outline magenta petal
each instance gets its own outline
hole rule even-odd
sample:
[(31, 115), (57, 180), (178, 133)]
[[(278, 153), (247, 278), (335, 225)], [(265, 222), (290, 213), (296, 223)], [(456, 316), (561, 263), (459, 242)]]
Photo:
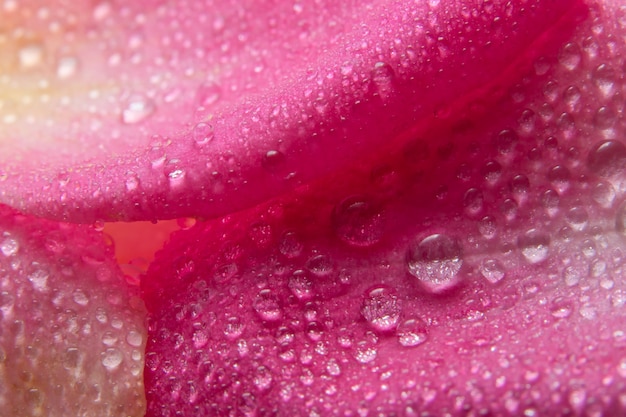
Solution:
[(0, 201), (37, 215), (78, 222), (101, 220), (147, 220), (192, 216), (214, 216), (244, 208), (295, 188), (353, 163), (392, 150), (437, 120), (452, 124), (489, 105), (514, 75), (556, 35), (541, 36), (561, 19), (568, 11), (576, 10), (580, 3), (562, 0), (502, 1), (394, 1), (289, 3), (256, 0), (247, 2), (108, 2), (92, 7), (60, 5), (41, 11), (38, 2), (19, 2), (0, 10), (0, 19), (8, 30), (9, 59), (1, 83), (0, 103), (6, 128), (0, 135)]
[(146, 335), (144, 323), (146, 309), (138, 295), (138, 288), (127, 284), (112, 257), (112, 248), (106, 245), (101, 234), (88, 227), (56, 223), (18, 214), (5, 206), (0, 206), (0, 414), (7, 416), (91, 416), (142, 417), (145, 412), (145, 396), (143, 386), (143, 370)]
[(418, 141), (399, 152), (381, 156), (376, 166), (329, 179), (297, 194), (178, 233), (160, 254), (143, 286), (150, 315), (146, 365), (148, 416), (198, 415), (319, 416), (426, 415), (569, 416), (626, 414), (626, 285), (624, 263), (626, 252), (626, 160), (624, 104), (624, 46), (623, 9), (611, 3), (592, 6), (590, 19), (580, 23), (574, 36), (554, 54), (541, 56), (486, 116), (453, 126), (432, 125), (422, 136), (438, 140)]

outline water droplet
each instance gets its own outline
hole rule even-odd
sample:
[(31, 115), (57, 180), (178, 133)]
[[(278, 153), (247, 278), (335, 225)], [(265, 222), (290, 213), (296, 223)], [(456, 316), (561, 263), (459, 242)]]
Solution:
[(463, 205), (466, 212), (470, 215), (475, 215), (479, 213), (482, 209), (484, 200), (483, 193), (479, 190), (475, 188), (470, 188), (465, 194), (463, 200)]
[(565, 191), (569, 188), (571, 176), (569, 171), (566, 167), (561, 165), (557, 165), (550, 169), (548, 173), (548, 179), (557, 190), (561, 193)]
[(481, 172), (486, 182), (490, 185), (494, 185), (500, 179), (502, 172), (502, 167), (498, 162), (494, 161), (490, 161), (486, 163)]
[(281, 319), (283, 313), (277, 298), (269, 289), (262, 289), (257, 295), (253, 303), (253, 307), (262, 320), (270, 322), (275, 322)]
[(326, 368), (327, 371), (329, 375), (334, 376), (339, 376), (341, 373), (341, 369), (339, 365), (336, 360), (331, 358), (327, 363)]
[(303, 245), (296, 234), (293, 232), (285, 232), (282, 236), (279, 245), (279, 250), (281, 254), (290, 259), (296, 258), (301, 254), (303, 249)]
[(228, 339), (233, 340), (239, 338), (242, 334), (245, 328), (245, 324), (241, 322), (241, 320), (237, 317), (229, 317), (226, 322), (224, 329), (224, 334)]
[(422, 344), (428, 339), (428, 331), (426, 323), (422, 320), (418, 318), (412, 318), (404, 321), (398, 326), (396, 334), (397, 334), (399, 344), (406, 347), (414, 347)]
[(192, 136), (195, 144), (201, 147), (205, 145), (211, 141), (214, 137), (214, 129), (212, 125), (204, 122), (199, 122), (201, 123), (196, 124), (193, 129)]
[(599, 108), (594, 116), (594, 126), (600, 129), (605, 130), (612, 128), (615, 124), (617, 120), (617, 114), (611, 108), (603, 106)]
[(0, 244), (0, 250), (3, 254), (3, 255), (8, 257), (11, 256), (15, 255), (18, 251), (19, 249), (19, 245), (18, 241), (10, 237), (5, 239)]
[(253, 380), (254, 385), (261, 391), (267, 390), (271, 387), (273, 379), (271, 371), (267, 367), (263, 366), (259, 366), (256, 370)]
[(364, 364), (369, 363), (376, 359), (378, 353), (376, 348), (367, 342), (359, 342), (356, 347), (354, 356), (356, 360), (360, 363)]
[(374, 69), (372, 71), (372, 81), (379, 96), (384, 100), (390, 98), (394, 91), (394, 87), (393, 85), (395, 77), (395, 72), (391, 66), (383, 62), (378, 62), (374, 65)]
[(68, 79), (72, 77), (76, 74), (78, 67), (78, 62), (77, 58), (68, 56), (69, 57), (62, 57), (58, 60), (57, 64), (56, 73), (57, 77), (61, 79)]
[(601, 64), (593, 71), (592, 76), (593, 81), (600, 91), (605, 97), (609, 97), (613, 95), (616, 89), (615, 83), (616, 79), (616, 75), (614, 70), (606, 64)]
[(35, 289), (40, 292), (44, 292), (47, 291), (47, 282), (49, 277), (48, 273), (42, 270), (38, 270), (28, 275), (28, 279), (32, 284)]
[(434, 234), (425, 238), (418, 243), (411, 244), (407, 252), (407, 265), (409, 272), (431, 291), (436, 292), (442, 291), (455, 285), (458, 281), (457, 275), (463, 263), (461, 248), (457, 241), (447, 236), (440, 234)]
[(391, 288), (380, 286), (372, 289), (366, 292), (361, 308), (361, 314), (373, 328), (382, 332), (386, 332), (394, 330), (398, 324), (401, 311), (401, 305), (396, 294)]
[(553, 300), (550, 309), (551, 314), (555, 317), (560, 319), (569, 317), (572, 312), (572, 308), (570, 303), (566, 300), (562, 298), (558, 298)]
[(518, 135), (514, 131), (507, 129), (501, 131), (498, 135), (496, 139), (496, 146), (499, 153), (503, 156), (507, 157), (511, 156), (519, 140)]
[(124, 109), (122, 111), (122, 122), (125, 124), (136, 124), (146, 120), (149, 116), (153, 114), (156, 109), (154, 102), (150, 99), (142, 95), (137, 94), (131, 96), (126, 102)]
[(497, 230), (495, 218), (492, 216), (484, 216), (478, 224), (478, 229), (482, 236), (488, 239), (492, 239), (495, 235)]
[(73, 301), (77, 304), (81, 306), (85, 306), (89, 303), (89, 299), (87, 295), (81, 290), (80, 289), (76, 289), (73, 293), (72, 295)]
[(40, 43), (31, 43), (23, 46), (18, 52), (18, 61), (21, 68), (26, 70), (30, 69), (35, 68), (43, 64), (44, 60), (44, 46)]
[(301, 270), (294, 272), (290, 278), (288, 284), (288, 286), (291, 291), (298, 300), (303, 301), (310, 300), (313, 296), (312, 284), (311, 280), (307, 277), (305, 272)]
[(626, 147), (622, 142), (611, 140), (600, 142), (590, 150), (587, 161), (587, 165), (592, 172), (603, 177), (610, 177), (623, 174), (626, 167)]
[(565, 68), (570, 71), (575, 70), (579, 65), (581, 61), (581, 51), (578, 45), (574, 43), (567, 43), (562, 49), (559, 55), (558, 59), (560, 64)]
[(101, 363), (106, 369), (110, 371), (114, 370), (119, 367), (123, 360), (123, 354), (117, 349), (113, 348), (109, 348), (103, 353)]
[(498, 260), (489, 258), (482, 261), (479, 268), (480, 272), (484, 278), (488, 280), (490, 283), (495, 284), (499, 282), (504, 278), (505, 274), (505, 266)]
[(334, 266), (331, 260), (328, 256), (324, 255), (315, 255), (309, 259), (306, 263), (306, 267), (310, 272), (319, 277), (325, 277), (329, 275), (333, 272)]
[(283, 169), (286, 159), (285, 155), (281, 152), (276, 150), (271, 150), (263, 154), (262, 165), (267, 171), (280, 174), (280, 173), (284, 173)]
[(364, 247), (373, 245), (381, 239), (383, 232), (383, 217), (380, 210), (366, 199), (357, 197), (352, 197), (344, 200), (336, 206), (333, 215), (333, 224), (336, 235), (343, 241), (351, 245)]
[(549, 253), (550, 239), (547, 235), (541, 233), (535, 229), (531, 229), (518, 238), (518, 246), (526, 260), (531, 263), (538, 263), (547, 259)]
[(584, 230), (587, 225), (589, 220), (589, 216), (586, 210), (582, 207), (571, 207), (566, 214), (566, 220), (569, 225), (576, 231), (580, 231)]
[(127, 335), (126, 340), (129, 345), (133, 347), (139, 347), (142, 345), (143, 341), (143, 335), (139, 332), (135, 330), (130, 330)]
[(126, 177), (125, 184), (127, 191), (130, 192), (134, 191), (139, 187), (140, 181), (138, 177), (135, 173), (132, 172), (128, 172)]

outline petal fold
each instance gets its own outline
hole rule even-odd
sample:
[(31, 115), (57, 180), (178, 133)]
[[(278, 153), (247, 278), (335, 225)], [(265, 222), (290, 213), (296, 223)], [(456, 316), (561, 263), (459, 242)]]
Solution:
[(73, 222), (152, 220), (190, 216), (211, 217), (242, 209), (299, 187), (338, 171), (395, 149), (434, 123), (463, 124), (473, 113), (485, 112), (532, 58), (570, 31), (562, 28), (562, 16), (582, 14), (581, 3), (563, 0), (497, 1), (492, 2), (451, 0), (428, 2), (401, 0), (349, 2), (206, 1), (165, 2), (155, 0), (130, 3), (117, 1), (41, 8), (37, 1), (12, 3), (0, 9), (6, 58), (0, 69), (1, 104), (4, 127), (0, 136), (0, 201), (32, 214)]

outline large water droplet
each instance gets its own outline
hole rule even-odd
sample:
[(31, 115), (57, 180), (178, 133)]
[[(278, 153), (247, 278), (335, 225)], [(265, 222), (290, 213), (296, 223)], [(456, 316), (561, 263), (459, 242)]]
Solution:
[(398, 326), (396, 334), (397, 334), (399, 344), (406, 347), (414, 347), (422, 344), (428, 339), (428, 332), (426, 323), (422, 320), (418, 318), (412, 318), (404, 321)]
[(344, 200), (337, 205), (333, 213), (333, 224), (336, 235), (343, 241), (354, 246), (370, 246), (378, 242), (381, 238), (383, 231), (383, 219), (380, 210), (364, 198), (353, 197)]
[(409, 272), (431, 291), (436, 292), (442, 291), (455, 285), (458, 281), (458, 273), (463, 263), (461, 248), (457, 241), (447, 236), (440, 234), (434, 234), (425, 238), (418, 243), (414, 243), (409, 246), (407, 253), (407, 266)]
[(610, 177), (623, 174), (626, 167), (626, 146), (621, 142), (612, 140), (608, 140), (598, 144), (591, 149), (588, 156), (587, 163), (590, 170), (596, 174), (605, 177)]
[(518, 246), (526, 260), (531, 263), (537, 263), (546, 260), (549, 254), (550, 238), (546, 235), (541, 233), (535, 229), (531, 229), (518, 238)]
[(378, 286), (366, 292), (361, 308), (361, 314), (374, 329), (384, 332), (393, 331), (396, 327), (400, 317), (401, 309), (401, 305), (395, 292), (390, 288), (382, 286)]

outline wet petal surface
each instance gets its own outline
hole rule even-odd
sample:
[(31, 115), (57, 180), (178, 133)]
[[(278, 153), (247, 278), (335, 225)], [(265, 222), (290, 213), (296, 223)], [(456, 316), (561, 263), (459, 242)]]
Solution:
[(54, 415), (140, 417), (145, 414), (145, 396), (143, 386), (143, 372), (146, 335), (144, 323), (145, 311), (136, 286), (127, 285), (112, 257), (112, 249), (106, 246), (101, 234), (89, 228), (55, 223), (21, 215), (0, 205), (0, 407), (2, 414), (20, 416), (50, 416)]
[(355, 2), (189, 1), (171, 2), (149, 0), (130, 3), (115, 1), (41, 8), (39, 1), (6, 2), (0, 10), (2, 57), (0, 72), (2, 131), (0, 138), (0, 200), (30, 213), (75, 222), (103, 220), (151, 220), (189, 216), (214, 216), (245, 208), (325, 176), (357, 161), (364, 162), (399, 146), (438, 120), (448, 123), (451, 114), (464, 113), (466, 118), (489, 107), (530, 58), (568, 30), (557, 30), (548, 37), (543, 34), (568, 13), (575, 13), (580, 2), (541, 0), (521, 2), (443, 1), (419, 2), (400, 0)]
[(388, 415), (620, 415), (626, 411), (625, 286), (624, 278), (625, 178), (623, 47), (623, 9), (616, 3), (590, 4), (590, 15), (555, 53), (542, 55), (493, 107), (478, 117), (445, 125), (431, 124), (414, 142), (378, 159), (376, 164), (344, 171), (295, 195), (180, 232), (156, 259), (143, 286), (150, 315), (146, 367), (148, 415)]

